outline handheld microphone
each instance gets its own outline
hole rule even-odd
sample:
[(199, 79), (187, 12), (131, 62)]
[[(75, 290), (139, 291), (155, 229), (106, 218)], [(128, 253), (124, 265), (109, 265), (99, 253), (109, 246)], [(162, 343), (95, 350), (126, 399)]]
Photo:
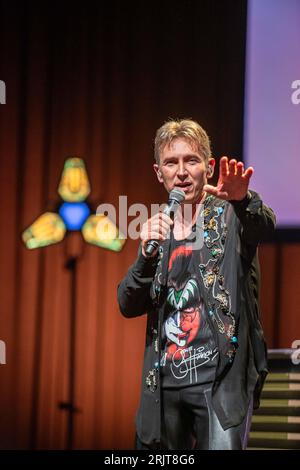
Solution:
[[(163, 211), (163, 213), (167, 215), (173, 220), (174, 218), (175, 213), (180, 205), (184, 200), (185, 198), (185, 192), (176, 186), (169, 194), (168, 204), (167, 205)], [(160, 243), (156, 240), (149, 240), (146, 245), (145, 252), (146, 256), (151, 256), (156, 249), (158, 248), (159, 244)]]

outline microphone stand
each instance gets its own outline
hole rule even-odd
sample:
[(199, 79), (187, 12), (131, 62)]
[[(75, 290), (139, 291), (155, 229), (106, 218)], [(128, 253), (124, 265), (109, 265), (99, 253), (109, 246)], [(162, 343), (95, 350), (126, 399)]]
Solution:
[(66, 254), (65, 268), (70, 272), (70, 305), (69, 328), (69, 372), (68, 393), (68, 397), (67, 401), (58, 402), (58, 407), (62, 410), (67, 411), (68, 415), (67, 425), (66, 448), (67, 450), (71, 450), (73, 446), (74, 426), (74, 414), (81, 411), (75, 405), (76, 364), (76, 334), (77, 318), (76, 299), (77, 273), (78, 263), (83, 254), (84, 243), (83, 243), (80, 232), (68, 232), (65, 246), (66, 248), (65, 252)]

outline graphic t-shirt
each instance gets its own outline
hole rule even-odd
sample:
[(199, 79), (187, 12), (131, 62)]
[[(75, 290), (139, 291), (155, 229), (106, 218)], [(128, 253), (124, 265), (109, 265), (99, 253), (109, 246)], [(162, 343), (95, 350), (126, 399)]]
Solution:
[(199, 282), (201, 282), (199, 271), (199, 250), (192, 250), (190, 243), (185, 240), (176, 241), (172, 233), (171, 238), (170, 254), (168, 270), (168, 291), (162, 330), (162, 345), (160, 367), (162, 382), (162, 387), (182, 387), (214, 381), (218, 352), (213, 334), (203, 302), (200, 295)]

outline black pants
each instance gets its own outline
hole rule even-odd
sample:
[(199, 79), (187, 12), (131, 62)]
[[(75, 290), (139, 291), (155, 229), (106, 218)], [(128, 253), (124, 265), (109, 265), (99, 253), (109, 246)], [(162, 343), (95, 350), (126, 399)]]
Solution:
[[(241, 450), (247, 447), (248, 436), (250, 429), (253, 406), (252, 399), (251, 401), (248, 412), (244, 420), (240, 425), (232, 427), (226, 430), (223, 429), (212, 407), (211, 400), (211, 389), (204, 385), (199, 385), (178, 389), (163, 389), (162, 394), (162, 427), (161, 431), (162, 437), (159, 449), (174, 450)], [(154, 450), (154, 447), (146, 446), (137, 438), (136, 446), (137, 450), (148, 449)]]

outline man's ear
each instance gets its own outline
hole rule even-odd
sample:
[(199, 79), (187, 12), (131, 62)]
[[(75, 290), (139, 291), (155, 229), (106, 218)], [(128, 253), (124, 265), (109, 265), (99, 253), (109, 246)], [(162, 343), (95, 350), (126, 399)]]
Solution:
[(159, 182), (162, 183), (163, 183), (163, 178), (158, 164), (154, 164), (153, 167), (156, 174)]
[(207, 177), (208, 179), (212, 178), (212, 177), (214, 173), (215, 164), (215, 160), (214, 158), (210, 158), (207, 166)]

